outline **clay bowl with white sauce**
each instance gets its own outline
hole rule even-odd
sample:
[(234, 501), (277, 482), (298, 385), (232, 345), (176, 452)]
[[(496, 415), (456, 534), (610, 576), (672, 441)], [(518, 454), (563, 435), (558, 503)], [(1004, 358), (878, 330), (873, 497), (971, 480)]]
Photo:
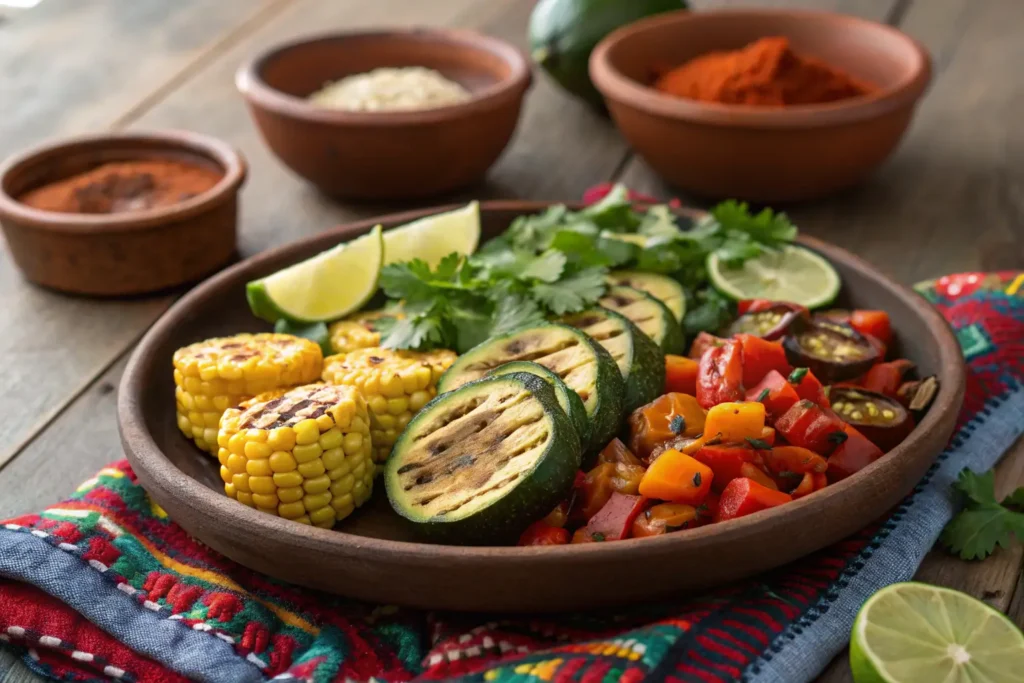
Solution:
[[(504, 151), (518, 123), (523, 99), (532, 79), (527, 59), (517, 48), (497, 39), (470, 31), (424, 29), (340, 33), (307, 39), (269, 49), (241, 67), (235, 80), (266, 143), (285, 165), (327, 194), (341, 198), (371, 200), (420, 198), (444, 193), (478, 182)], [(312, 103), (309, 96), (342, 79), (382, 68), (426, 67), (464, 88), (463, 100), (423, 109), (353, 111)]]

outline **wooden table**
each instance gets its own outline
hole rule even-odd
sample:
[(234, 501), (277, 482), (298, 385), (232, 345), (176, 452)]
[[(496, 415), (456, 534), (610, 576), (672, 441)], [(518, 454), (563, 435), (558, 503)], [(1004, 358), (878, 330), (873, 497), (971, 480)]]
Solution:
[[(525, 0), (347, 0), (256, 0), (249, 2), (134, 0), (45, 0), (39, 7), (0, 18), (0, 157), (46, 138), (107, 128), (188, 128), (215, 135), (241, 148), (252, 169), (244, 192), (240, 247), (245, 256), (349, 220), (404, 207), (340, 205), (325, 199), (283, 168), (261, 143), (233, 86), (233, 72), (245, 57), (266, 46), (311, 32), (393, 24), (450, 25), (485, 31), (522, 45), (532, 3)], [(802, 5), (851, 13), (894, 24), (927, 44), (935, 59), (936, 79), (899, 153), (866, 185), (827, 200), (789, 209), (802, 230), (854, 250), (905, 284), (954, 271), (1024, 268), (1024, 80), (1019, 73), (1024, 62), (1024, 2), (1015, 0), (805, 0), (746, 4)], [(0, 416), (0, 518), (39, 509), (62, 498), (105, 463), (122, 457), (115, 421), (115, 389), (133, 344), (173, 300), (174, 296), (103, 302), (57, 295), (23, 282), (0, 242)], [(530, 93), (517, 136), (484, 185), (460, 196), (573, 199), (594, 182), (617, 180), (666, 198), (678, 193), (663, 185), (629, 149), (610, 124), (561, 94), (543, 77)], [(1024, 622), (1021, 546), (1017, 545), (981, 563), (962, 562), (937, 549), (928, 556), (917, 578), (967, 591)], [(1004, 493), (1024, 483), (1024, 444), (998, 467), (998, 483)], [(0, 683), (38, 680), (8, 655), (0, 655)], [(820, 679), (832, 683), (851, 680), (845, 657), (839, 657)], [(693, 0), (699, 8), (745, 3), (722, 0)]]

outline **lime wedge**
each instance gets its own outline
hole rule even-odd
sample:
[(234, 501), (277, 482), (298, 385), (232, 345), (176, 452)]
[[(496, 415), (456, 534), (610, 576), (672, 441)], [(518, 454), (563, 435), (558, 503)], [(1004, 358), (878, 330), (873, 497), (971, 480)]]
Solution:
[(805, 248), (789, 245), (777, 251), (765, 253), (756, 258), (750, 259), (738, 267), (731, 267), (720, 261), (714, 252), (708, 257), (707, 264), (708, 275), (713, 286), (727, 296), (736, 300), (756, 298), (790, 302), (813, 308), (831, 303), (839, 292), (841, 281), (837, 272), (824, 258)]
[(455, 252), (468, 256), (474, 252), (479, 244), (481, 227), (478, 201), (450, 212), (429, 216), (408, 224), (391, 229), (384, 233), (384, 244), (385, 264), (409, 261), (418, 257), (432, 267), (436, 266), (445, 255)]
[(854, 623), (850, 648), (850, 662), (855, 683), (1019, 683), (1024, 675), (1024, 636), (1006, 616), (986, 604), (960, 592), (920, 583), (909, 582), (891, 585), (874, 594), (862, 607)]
[(270, 322), (285, 319), (298, 323), (310, 323), (335, 320), (359, 309), (375, 293), (383, 260), (384, 249), (381, 226), (377, 226), (367, 234), (284, 269), (262, 279), (249, 282), (246, 291), (251, 310), (256, 316)]

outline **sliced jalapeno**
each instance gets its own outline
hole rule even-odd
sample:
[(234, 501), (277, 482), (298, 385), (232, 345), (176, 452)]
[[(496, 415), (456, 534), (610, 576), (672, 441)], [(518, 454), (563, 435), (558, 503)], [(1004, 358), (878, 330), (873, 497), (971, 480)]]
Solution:
[(808, 367), (822, 382), (830, 384), (855, 378), (865, 373), (880, 357), (880, 349), (867, 338), (847, 324), (821, 318), (813, 322), (798, 318), (783, 342), (788, 361), (795, 367)]
[(884, 451), (890, 450), (900, 443), (914, 427), (914, 421), (907, 409), (897, 401), (880, 393), (869, 391), (855, 387), (833, 386), (830, 393), (832, 401), (832, 410), (844, 421), (853, 426), (867, 438)]
[(731, 336), (737, 334), (750, 334), (768, 340), (775, 340), (784, 336), (796, 320), (806, 315), (806, 309), (794, 304), (782, 302), (772, 303), (769, 308), (752, 309), (741, 315), (727, 327), (725, 336)]

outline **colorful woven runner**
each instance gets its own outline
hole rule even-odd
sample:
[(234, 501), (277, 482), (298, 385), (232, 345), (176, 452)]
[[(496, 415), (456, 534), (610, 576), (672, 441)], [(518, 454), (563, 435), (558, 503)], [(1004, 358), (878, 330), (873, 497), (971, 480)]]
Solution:
[(596, 613), (531, 618), (430, 613), (363, 604), (286, 585), (240, 567), (189, 538), (146, 494), (125, 461), (114, 463), (83, 484), (71, 498), (43, 512), (0, 522), (0, 646), (15, 649), (31, 669), (52, 679), (66, 681), (311, 681), (420, 680), (601, 682), (663, 680), (709, 683), (732, 681), (799, 683), (810, 680), (844, 647), (856, 609), (873, 592), (887, 584), (910, 578), (955, 508), (948, 486), (962, 467), (988, 470), (1024, 429), (1024, 273), (957, 275), (926, 284), (921, 291), (955, 327), (969, 365), (967, 400), (951, 445), (917, 488), (887, 521), (771, 574), (675, 602)]

